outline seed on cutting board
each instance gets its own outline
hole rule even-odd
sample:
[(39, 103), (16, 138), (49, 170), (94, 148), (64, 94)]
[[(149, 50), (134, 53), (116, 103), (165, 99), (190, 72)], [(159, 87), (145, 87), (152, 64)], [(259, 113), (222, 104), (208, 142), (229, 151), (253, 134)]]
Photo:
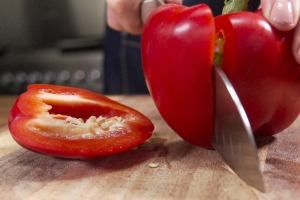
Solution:
[(153, 168), (157, 168), (159, 165), (159, 163), (149, 163), (149, 167)]

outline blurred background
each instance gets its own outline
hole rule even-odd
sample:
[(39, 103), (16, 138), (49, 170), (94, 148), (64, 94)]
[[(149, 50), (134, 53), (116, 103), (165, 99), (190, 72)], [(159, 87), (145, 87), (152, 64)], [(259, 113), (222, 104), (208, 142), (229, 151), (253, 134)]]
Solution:
[(34, 83), (44, 83), (75, 86), (89, 89), (98, 92), (104, 92), (104, 38), (106, 29), (105, 20), (105, 0), (13, 0), (1, 0), (0, 5), (0, 94), (18, 94), (26, 90), (27, 85)]
[[(25, 91), (28, 85), (34, 83), (42, 83), (64, 85), (88, 89), (99, 93), (110, 94), (133, 94), (148, 93), (144, 78), (140, 53), (140, 36), (111, 30), (106, 24), (105, 0), (0, 0), (0, 94), (19, 94)], [(201, 3), (205, 3), (209, 5), (215, 15), (221, 14), (224, 0), (185, 0), (184, 4), (189, 6)], [(249, 9), (256, 10), (260, 0), (252, 0)]]

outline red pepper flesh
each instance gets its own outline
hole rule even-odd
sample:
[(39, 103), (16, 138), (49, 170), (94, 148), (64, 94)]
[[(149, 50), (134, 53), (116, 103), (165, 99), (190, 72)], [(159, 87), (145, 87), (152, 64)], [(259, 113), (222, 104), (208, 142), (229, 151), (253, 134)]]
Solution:
[(147, 20), (142, 35), (142, 56), (145, 76), (148, 88), (162, 116), (172, 129), (185, 140), (193, 144), (207, 148), (212, 148), (211, 141), (213, 130), (212, 75), (212, 66), (215, 53), (220, 53), (214, 51), (216, 41), (221, 37), (224, 43), (220, 64), (232, 83), (247, 113), (254, 134), (263, 135), (272, 135), (278, 133), (288, 127), (299, 116), (300, 102), (300, 66), (294, 59), (292, 53), (292, 45), (293, 31), (281, 32), (276, 30), (258, 13), (242, 12), (218, 16), (214, 19), (208, 6), (202, 4), (192, 7), (168, 4), (157, 9)]
[(214, 19), (212, 13), (209, 7), (203, 4), (189, 8), (172, 4), (167, 4), (158, 8), (151, 16), (145, 25), (142, 36), (142, 53), (145, 77), (150, 92), (161, 114), (168, 124), (173, 129), (185, 140), (193, 144), (210, 148), (211, 134), (213, 130), (212, 121), (212, 82), (211, 77), (215, 38)]
[(222, 31), (224, 40), (224, 51), (222, 67), (228, 77), (236, 90), (245, 109), (255, 135), (272, 135), (278, 133), (288, 127), (299, 116), (300, 102), (300, 66), (296, 62), (292, 53), (292, 49), (293, 31), (285, 32), (279, 31), (270, 25), (267, 21), (261, 14), (249, 12), (240, 12), (216, 17), (215, 21), (217, 33)]
[(154, 127), (151, 121), (139, 112), (99, 94), (89, 91), (83, 89), (59, 86), (40, 84), (28, 86), (28, 91), (19, 96), (10, 113), (9, 120), (9, 129), (14, 139), (22, 146), (33, 151), (60, 157), (75, 158), (85, 158), (103, 156), (119, 153), (141, 144), (151, 136)]

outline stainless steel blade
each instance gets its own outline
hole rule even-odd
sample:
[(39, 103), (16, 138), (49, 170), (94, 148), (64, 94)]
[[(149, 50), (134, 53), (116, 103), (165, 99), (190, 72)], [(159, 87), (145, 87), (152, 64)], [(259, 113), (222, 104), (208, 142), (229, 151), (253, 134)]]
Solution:
[(248, 184), (261, 191), (265, 191), (265, 187), (262, 174), (260, 169), (257, 151), (257, 149), (250, 124), (244, 109), (232, 85), (227, 77), (224, 73), (221, 68), (214, 66), (214, 107), (214, 136), (212, 142), (214, 147), (223, 158), (228, 166), (243, 180)]

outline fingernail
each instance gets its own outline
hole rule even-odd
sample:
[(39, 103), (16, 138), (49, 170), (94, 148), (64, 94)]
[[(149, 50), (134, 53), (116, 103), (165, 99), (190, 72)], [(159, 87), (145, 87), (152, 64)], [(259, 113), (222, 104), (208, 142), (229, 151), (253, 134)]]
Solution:
[(294, 23), (293, 14), (294, 16), (293, 9), (293, 5), (291, 1), (287, 0), (276, 0), (271, 10), (270, 18), (275, 22), (279, 24), (292, 24)]

